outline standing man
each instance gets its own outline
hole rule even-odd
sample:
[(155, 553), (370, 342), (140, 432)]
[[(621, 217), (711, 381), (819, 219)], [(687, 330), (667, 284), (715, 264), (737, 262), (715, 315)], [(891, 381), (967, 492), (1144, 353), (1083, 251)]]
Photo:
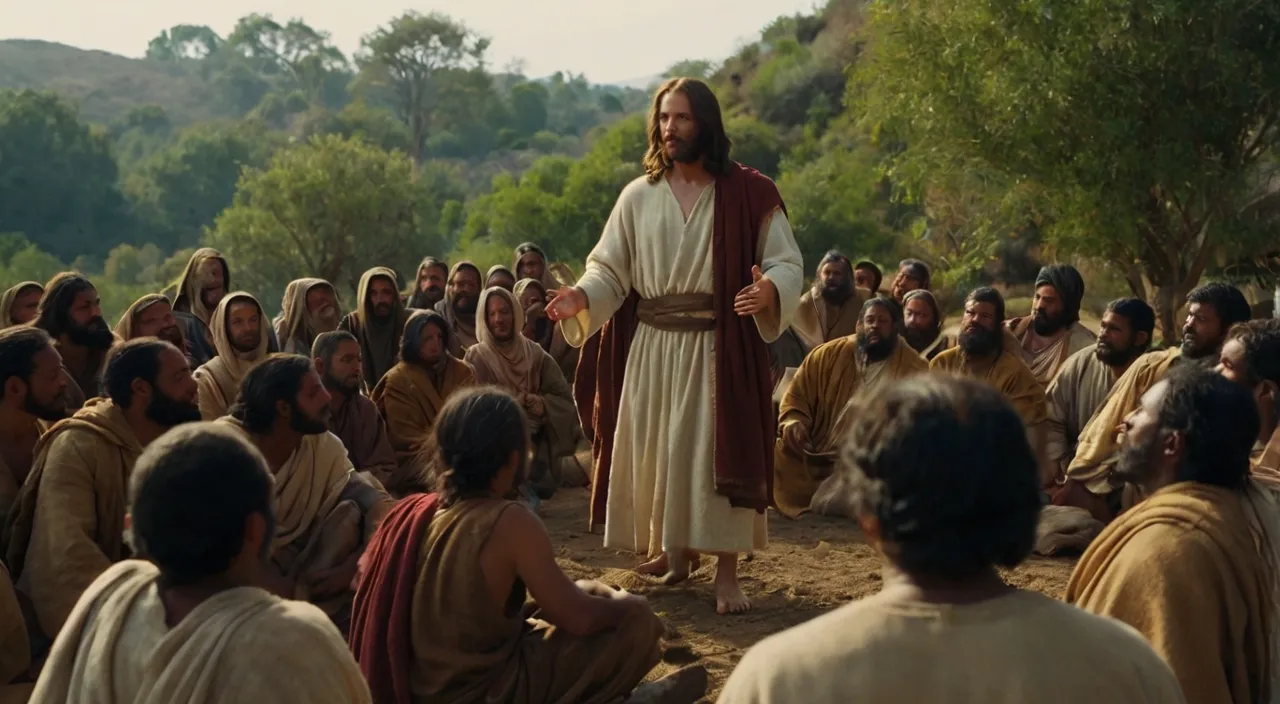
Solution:
[(116, 338), (102, 315), (100, 297), (96, 288), (85, 276), (71, 272), (63, 272), (53, 277), (46, 286), (38, 307), (37, 317), (31, 324), (48, 332), (53, 339), (72, 383), (68, 390), (69, 410), (74, 411), (82, 407), (87, 399), (101, 395), (101, 374), (106, 357)]
[(1093, 347), (1097, 336), (1079, 323), (1079, 312), (1085, 288), (1084, 279), (1073, 266), (1060, 264), (1042, 267), (1036, 278), (1032, 315), (1006, 320), (1006, 326), (1021, 343), (1023, 359), (1041, 382), (1047, 385), (1056, 375), (1069, 356), (1083, 349)]
[(767, 342), (777, 339), (787, 327), (803, 285), (802, 260), (776, 188), (769, 179), (729, 159), (729, 145), (716, 96), (699, 80), (683, 78), (665, 82), (655, 97), (648, 122), (649, 147), (644, 160), (647, 174), (625, 187), (577, 286), (562, 289), (548, 307), (570, 343), (578, 347), (603, 326), (598, 364), (595, 439), (606, 444), (599, 449), (591, 524), (601, 522), (606, 497), (605, 545), (657, 555), (639, 569), (674, 582), (685, 579), (697, 552), (717, 553), (716, 594), (718, 613), (741, 612), (751, 607), (736, 578), (738, 554), (764, 545), (775, 432)]
[(397, 467), (396, 455), (389, 441), (386, 426), (374, 403), (362, 394), (362, 359), (360, 345), (353, 335), (345, 331), (322, 332), (315, 340), (310, 353), (317, 371), (330, 398), (331, 430), (342, 442), (347, 449), (348, 457), (357, 471), (370, 473), (385, 486), (392, 477)]
[(394, 271), (385, 267), (375, 267), (362, 274), (357, 290), (358, 308), (345, 316), (338, 328), (352, 333), (359, 341), (363, 357), (363, 372), (365, 381), (371, 389), (395, 363), (400, 340), (408, 315), (397, 290), (397, 280)]

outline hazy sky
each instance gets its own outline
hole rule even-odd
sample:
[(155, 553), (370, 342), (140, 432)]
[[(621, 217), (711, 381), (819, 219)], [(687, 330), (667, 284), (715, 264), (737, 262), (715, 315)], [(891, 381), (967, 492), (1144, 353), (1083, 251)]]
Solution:
[(431, 4), (409, 0), (224, 0), (205, 2), (159, 0), (0, 0), (0, 38), (38, 39), (141, 57), (149, 40), (163, 29), (178, 24), (208, 25), (224, 37), (239, 17), (254, 12), (269, 14), (280, 21), (299, 16), (314, 27), (330, 32), (336, 44), (349, 54), (359, 47), (359, 37), (407, 9), (445, 12), (492, 39), (489, 63), (500, 69), (513, 59), (524, 59), (526, 75), (540, 77), (561, 69), (584, 74), (593, 82), (615, 82), (650, 76), (685, 58), (724, 59), (744, 40), (754, 40), (763, 26), (778, 15), (812, 11), (816, 0), (476, 0), (436, 0)]

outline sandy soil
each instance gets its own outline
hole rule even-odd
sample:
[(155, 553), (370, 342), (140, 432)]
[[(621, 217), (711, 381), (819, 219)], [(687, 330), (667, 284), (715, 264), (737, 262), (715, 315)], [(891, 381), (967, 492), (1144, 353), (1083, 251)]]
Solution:
[[(666, 656), (655, 677), (696, 661), (707, 668), (711, 676), (711, 690), (706, 701), (713, 702), (724, 682), (746, 649), (765, 637), (805, 621), (852, 600), (876, 592), (881, 586), (881, 561), (865, 543), (857, 527), (848, 520), (809, 516), (794, 522), (771, 512), (769, 519), (770, 546), (740, 567), (745, 591), (754, 599), (755, 610), (739, 616), (720, 616), (715, 613), (712, 587), (713, 561), (707, 560), (688, 583), (668, 589), (629, 571), (639, 560), (633, 555), (602, 547), (602, 536), (587, 533), (588, 489), (563, 489), (539, 510), (558, 549), (558, 561), (571, 579), (592, 578), (645, 595), (667, 625)], [(1034, 557), (1006, 576), (1012, 584), (1059, 598), (1064, 592), (1074, 559)]]

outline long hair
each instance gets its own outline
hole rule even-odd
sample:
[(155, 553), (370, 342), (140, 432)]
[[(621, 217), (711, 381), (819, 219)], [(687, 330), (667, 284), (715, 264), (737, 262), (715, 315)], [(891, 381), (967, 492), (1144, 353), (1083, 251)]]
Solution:
[(666, 152), (661, 126), (661, 105), (664, 98), (673, 91), (683, 94), (689, 101), (694, 118), (698, 126), (698, 144), (703, 160), (703, 167), (713, 175), (723, 175), (729, 172), (731, 142), (725, 131), (719, 102), (712, 90), (702, 81), (691, 78), (675, 78), (664, 83), (655, 95), (648, 118), (648, 147), (643, 163), (649, 183), (656, 183), (672, 166), (672, 161)]
[(70, 315), (70, 310), (75, 299), (82, 292), (95, 288), (88, 278), (74, 272), (63, 272), (54, 276), (45, 286), (45, 291), (38, 305), (37, 317), (32, 321), (32, 326), (46, 330), (55, 340), (69, 331), (74, 327)]

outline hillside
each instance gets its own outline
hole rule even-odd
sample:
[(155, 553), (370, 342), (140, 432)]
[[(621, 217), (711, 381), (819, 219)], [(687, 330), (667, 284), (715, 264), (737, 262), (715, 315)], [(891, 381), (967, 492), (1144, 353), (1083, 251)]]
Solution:
[(75, 101), (83, 118), (94, 123), (107, 124), (122, 118), (135, 108), (146, 105), (161, 105), (175, 125), (183, 125), (228, 116), (219, 106), (214, 89), (201, 78), (183, 66), (142, 59), (134, 59), (99, 51), (88, 51), (65, 45), (35, 40), (0, 40), (0, 89), (28, 89), (53, 91)]

